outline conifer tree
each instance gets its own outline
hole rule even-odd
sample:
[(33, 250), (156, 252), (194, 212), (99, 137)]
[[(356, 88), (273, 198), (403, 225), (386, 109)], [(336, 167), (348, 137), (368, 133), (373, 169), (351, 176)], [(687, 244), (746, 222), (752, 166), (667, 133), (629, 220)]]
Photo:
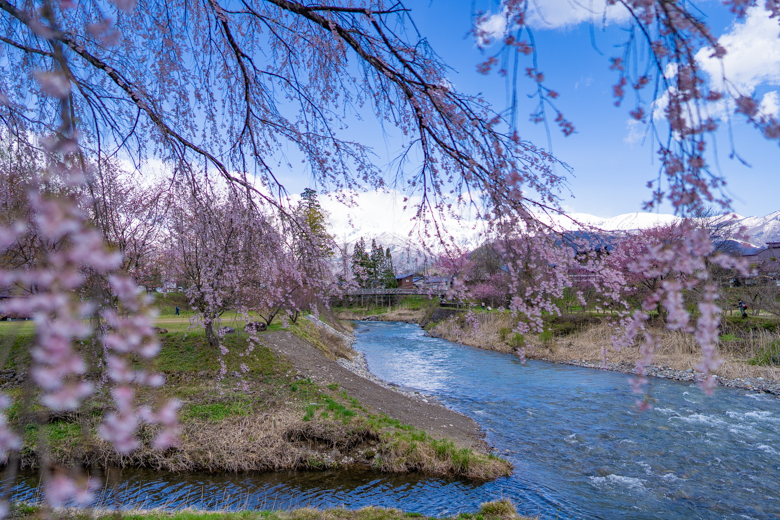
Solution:
[(352, 269), (353, 275), (358, 285), (363, 288), (368, 287), (368, 278), (369, 256), (366, 250), (365, 241), (363, 237), (360, 238), (355, 245), (352, 257)]
[(370, 273), (369, 285), (373, 287), (380, 287), (384, 286), (383, 279), (384, 275), (385, 253), (383, 248), (377, 244), (376, 239), (372, 239), (372, 244), (369, 265), (369, 275)]
[(332, 256), (333, 252), (332, 250), (333, 238), (327, 231), (326, 215), (319, 202), (316, 191), (310, 188), (306, 188), (301, 195), (301, 200), (298, 205), (296, 212), (301, 221), (305, 226), (308, 241), (327, 256)]
[(383, 274), (382, 278), (384, 283), (384, 287), (387, 288), (393, 289), (398, 287), (398, 283), (395, 274), (393, 262), (389, 246), (386, 250), (385, 254), (383, 270)]

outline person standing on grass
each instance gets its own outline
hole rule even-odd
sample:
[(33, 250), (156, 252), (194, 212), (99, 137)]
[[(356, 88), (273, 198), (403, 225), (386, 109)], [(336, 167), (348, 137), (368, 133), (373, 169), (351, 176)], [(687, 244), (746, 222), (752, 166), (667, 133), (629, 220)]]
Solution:
[(175, 316), (180, 316), (180, 310), (179, 306), (176, 306), (175, 309)]
[(747, 308), (747, 305), (740, 299), (738, 303), (738, 306), (740, 310), (743, 319), (748, 317), (746, 310)]

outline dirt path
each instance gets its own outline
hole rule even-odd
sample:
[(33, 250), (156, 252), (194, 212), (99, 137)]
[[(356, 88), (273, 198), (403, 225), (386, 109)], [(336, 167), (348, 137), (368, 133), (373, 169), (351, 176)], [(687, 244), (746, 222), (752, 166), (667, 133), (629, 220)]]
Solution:
[(366, 407), (376, 413), (383, 413), (392, 418), (425, 431), (434, 438), (449, 438), (462, 447), (470, 447), (485, 451), (488, 447), (484, 440), (484, 434), (477, 423), (471, 419), (435, 403), (426, 403), (420, 398), (414, 398), (393, 390), (381, 386), (352, 372), (329, 359), (317, 348), (288, 332), (274, 332), (262, 335), (262, 341), (264, 345), (289, 359), (297, 371), (315, 381), (327, 384), (336, 383), (352, 397), (356, 398)]

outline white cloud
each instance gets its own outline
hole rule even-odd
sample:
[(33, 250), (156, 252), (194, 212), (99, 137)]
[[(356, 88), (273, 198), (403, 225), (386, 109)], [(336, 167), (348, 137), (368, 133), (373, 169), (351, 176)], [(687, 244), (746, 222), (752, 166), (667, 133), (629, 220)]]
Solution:
[[(769, 13), (762, 5), (749, 8), (745, 21), (731, 26), (730, 30), (719, 38), (719, 43), (728, 51), (723, 60), (723, 69), (728, 80), (738, 88), (742, 94), (751, 95), (757, 86), (764, 84), (780, 85), (780, 27), (777, 20), (769, 17)], [(724, 87), (721, 75), (721, 65), (718, 59), (710, 57), (713, 49), (707, 48), (699, 51), (696, 56), (703, 69), (709, 74), (714, 87), (720, 90)]]
[[(662, 120), (665, 116), (665, 111), (669, 103), (670, 92), (674, 93), (677, 90), (671, 85), (662, 95), (651, 104), (651, 110), (654, 121)], [(664, 78), (671, 80), (677, 75), (678, 67), (677, 63), (668, 63), (664, 70)]]
[[(698, 51), (695, 57), (699, 65), (710, 77), (710, 87), (721, 92), (731, 91), (732, 95), (735, 87), (740, 95), (753, 95), (757, 87), (772, 85), (780, 85), (780, 26), (777, 20), (771, 18), (763, 6), (754, 6), (748, 10), (746, 18), (743, 22), (732, 24), (729, 28), (717, 41), (728, 51), (722, 61), (712, 57), (713, 52), (712, 48), (704, 48)], [(708, 104), (704, 117), (722, 118), (735, 109), (734, 102), (728, 97)], [(670, 92), (675, 93), (675, 87), (671, 86), (651, 104), (652, 117), (655, 121), (662, 120), (665, 116), (664, 112), (669, 102)], [(764, 95), (760, 108), (762, 114), (769, 115), (777, 115), (780, 110), (780, 98), (777, 92), (773, 91)], [(669, 63), (664, 70), (664, 77), (671, 81), (677, 74), (677, 64)], [(724, 72), (729, 83), (728, 88), (723, 81)]]
[[(354, 242), (360, 236), (372, 237), (385, 235), (406, 238), (411, 234), (417, 242), (421, 224), (414, 221), (416, 206), (422, 200), (418, 194), (404, 202), (405, 196), (399, 192), (391, 189), (386, 190), (363, 192), (338, 192), (328, 195), (320, 195), (320, 201), (323, 209), (327, 212), (330, 232), (336, 237), (337, 242)], [(467, 210), (462, 213), (462, 220), (457, 221), (449, 217), (445, 217), (442, 222), (444, 229), (460, 244), (477, 244), (483, 226), (475, 219), (473, 214)], [(353, 205), (349, 207), (338, 200), (339, 198), (350, 201)], [(435, 240), (430, 240), (429, 246), (435, 245)]]
[(669, 87), (669, 90), (664, 91), (663, 95), (654, 101), (651, 105), (651, 109), (654, 121), (662, 120), (665, 116), (665, 111), (669, 103), (669, 92), (670, 90), (674, 91), (674, 87)]
[[(608, 5), (606, 0), (536, 0), (528, 3), (526, 19), (529, 26), (536, 29), (554, 29), (571, 27), (585, 22), (598, 24), (605, 23), (618, 23), (627, 21), (629, 17), (628, 11), (622, 4)], [(477, 43), (483, 47), (492, 41), (499, 40), (512, 28), (507, 28), (507, 10), (505, 0), (499, 13), (488, 12), (481, 20), (477, 27), (484, 35)]]
[(770, 91), (764, 95), (760, 104), (759, 110), (762, 115), (767, 116), (777, 117), (780, 110), (780, 98), (777, 91)]
[(529, 3), (528, 24), (537, 29), (552, 28), (563, 28), (573, 26), (585, 22), (592, 22), (599, 24), (603, 22), (610, 23), (619, 23), (629, 20), (629, 13), (625, 7), (619, 4), (609, 6), (605, 0), (536, 0)]
[(645, 137), (646, 131), (646, 127), (644, 123), (633, 118), (626, 121), (626, 126), (627, 134), (624, 138), (623, 141), (633, 147), (633, 145), (641, 141)]
[(506, 10), (502, 10), (502, 12), (493, 14), (488, 13), (480, 19), (477, 28), (478, 39), (477, 44), (482, 47), (488, 46), (493, 41), (500, 41), (506, 33), (506, 26), (507, 22), (506, 17)]

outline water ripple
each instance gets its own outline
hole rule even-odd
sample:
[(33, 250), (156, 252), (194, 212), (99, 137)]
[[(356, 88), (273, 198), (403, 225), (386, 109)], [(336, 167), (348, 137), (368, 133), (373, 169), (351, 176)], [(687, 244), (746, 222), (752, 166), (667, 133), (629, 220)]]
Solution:
[[(123, 508), (151, 507), (221, 509), (282, 509), (305, 506), (358, 508), (370, 505), (392, 507), (439, 517), (477, 509), (482, 502), (505, 497), (514, 501), (521, 513), (546, 519), (632, 519), (745, 518), (764, 519), (780, 517), (780, 501), (776, 496), (780, 480), (780, 400), (718, 387), (712, 399), (687, 383), (658, 379), (650, 383), (655, 406), (652, 412), (638, 412), (624, 374), (530, 361), (523, 365), (513, 356), (471, 348), (424, 336), (423, 330), (413, 325), (379, 322), (362, 324), (366, 332), (358, 334), (355, 348), (365, 353), (370, 371), (390, 382), (436, 396), (442, 403), (475, 419), (487, 431), (487, 441), (516, 466), (512, 476), (485, 483), (407, 475), (378, 475), (371, 471), (343, 471), (225, 475), (160, 473), (147, 470), (113, 471), (103, 477), (109, 483), (101, 493), (97, 506)], [(21, 476), (13, 489), (16, 500), (36, 501), (38, 494), (36, 477)]]

